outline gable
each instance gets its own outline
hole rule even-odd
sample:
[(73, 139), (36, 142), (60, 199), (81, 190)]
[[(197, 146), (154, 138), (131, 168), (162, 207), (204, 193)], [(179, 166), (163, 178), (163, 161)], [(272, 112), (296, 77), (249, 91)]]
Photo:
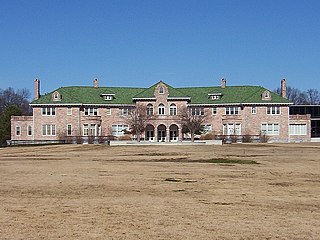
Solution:
[[(226, 86), (225, 88), (217, 87), (197, 87), (175, 88), (161, 81), (148, 88), (113, 87), (101, 87), (97, 88), (85, 86), (63, 87), (42, 96), (38, 99), (33, 101), (31, 105), (44, 104), (97, 104), (106, 105), (129, 104), (134, 104), (134, 101), (141, 99), (156, 99), (155, 95), (159, 94), (160, 95), (165, 94), (168, 99), (181, 99), (186, 100), (191, 104), (210, 104), (214, 105), (225, 104), (248, 104), (269, 103), (290, 104), (290, 101), (260, 86)], [(267, 92), (270, 93), (270, 97), (267, 101), (261, 97)], [(107, 101), (105, 100), (105, 96), (112, 96), (112, 98)], [(53, 96), (59, 97), (54, 100)], [(217, 96), (212, 99), (212, 96)]]

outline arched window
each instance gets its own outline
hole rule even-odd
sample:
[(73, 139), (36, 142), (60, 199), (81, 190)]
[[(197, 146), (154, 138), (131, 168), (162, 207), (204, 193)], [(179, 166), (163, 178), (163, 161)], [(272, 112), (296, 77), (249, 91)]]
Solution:
[(158, 114), (161, 115), (165, 115), (165, 108), (164, 104), (159, 104), (158, 109)]
[(175, 104), (171, 104), (170, 107), (170, 115), (177, 115), (177, 106)]
[(159, 94), (164, 94), (164, 88), (161, 86), (159, 89)]
[(153, 115), (153, 105), (152, 104), (148, 104), (147, 107), (147, 115)]

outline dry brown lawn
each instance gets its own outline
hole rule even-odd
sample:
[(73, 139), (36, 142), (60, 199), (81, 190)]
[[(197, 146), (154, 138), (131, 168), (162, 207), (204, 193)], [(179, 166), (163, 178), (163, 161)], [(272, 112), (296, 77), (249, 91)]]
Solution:
[[(237, 144), (218, 146), (195, 145), (191, 146), (134, 146), (112, 147), (100, 145), (73, 145), (18, 147), (4, 148), (0, 150), (0, 239), (172, 239), (320, 239), (320, 144), (311, 143), (307, 144)], [(208, 160), (253, 160), (260, 164), (212, 163)]]

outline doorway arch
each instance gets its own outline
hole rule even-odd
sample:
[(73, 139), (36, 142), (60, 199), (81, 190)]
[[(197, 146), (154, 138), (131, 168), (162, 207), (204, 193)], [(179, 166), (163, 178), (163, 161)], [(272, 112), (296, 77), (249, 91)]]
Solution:
[(148, 141), (153, 142), (155, 141), (154, 126), (150, 124), (149, 123), (146, 127), (145, 135), (145, 139)]
[(157, 129), (157, 133), (158, 133), (157, 137), (158, 137), (157, 141), (161, 142), (165, 142), (166, 140), (166, 126), (163, 124), (162, 124), (158, 126)]
[(177, 125), (176, 124), (172, 124), (169, 129), (170, 141), (171, 142), (177, 142), (179, 139), (179, 129)]

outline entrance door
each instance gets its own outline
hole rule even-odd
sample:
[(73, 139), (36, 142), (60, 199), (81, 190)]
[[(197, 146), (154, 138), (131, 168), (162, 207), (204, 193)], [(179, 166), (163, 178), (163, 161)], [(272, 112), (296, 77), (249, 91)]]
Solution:
[(146, 140), (152, 142), (154, 141), (154, 127), (151, 125), (147, 125), (146, 130)]
[(158, 128), (158, 141), (161, 142), (165, 142), (166, 140), (166, 127), (163, 125), (159, 125)]
[(170, 141), (175, 142), (179, 141), (178, 140), (178, 126), (174, 124), (175, 125), (171, 125), (170, 128)]

